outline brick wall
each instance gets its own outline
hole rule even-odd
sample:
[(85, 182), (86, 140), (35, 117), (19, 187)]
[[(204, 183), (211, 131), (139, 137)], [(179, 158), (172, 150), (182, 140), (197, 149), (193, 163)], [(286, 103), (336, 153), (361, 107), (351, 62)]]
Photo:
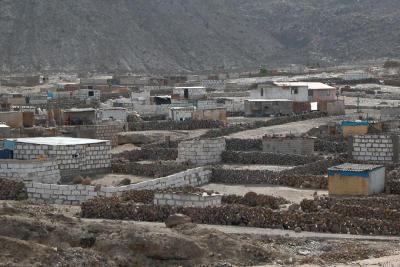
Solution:
[(120, 196), (124, 191), (131, 190), (160, 189), (169, 187), (192, 186), (198, 186), (208, 183), (211, 176), (211, 170), (204, 167), (199, 167), (165, 177), (130, 185), (117, 187), (100, 187), (81, 185), (64, 185), (48, 184), (32, 182), (26, 182), (27, 191), (29, 200), (41, 203), (52, 203), (68, 205), (78, 205), (82, 202), (97, 197), (103, 197)]
[(170, 192), (168, 193), (155, 193), (154, 198), (154, 205), (167, 205), (172, 206), (191, 207), (204, 208), (210, 206), (220, 206), (221, 204), (222, 195), (218, 194), (206, 195), (201, 194), (177, 192), (176, 193)]
[(352, 154), (353, 158), (356, 160), (373, 162), (386, 163), (398, 163), (398, 136), (384, 135), (356, 135), (353, 137)]
[(212, 163), (216, 163), (221, 161), (221, 156), (222, 152), (226, 150), (226, 144), (224, 138), (214, 138), (216, 139), (195, 140), (187, 141), (183, 141), (178, 144), (178, 155), (177, 162), (189, 162), (196, 165), (204, 165)]
[(61, 178), (59, 169), (56, 160), (52, 159), (28, 160), (5, 160), (0, 160), (0, 177), (5, 178), (18, 182), (38, 182), (46, 184), (55, 184), (59, 182)]

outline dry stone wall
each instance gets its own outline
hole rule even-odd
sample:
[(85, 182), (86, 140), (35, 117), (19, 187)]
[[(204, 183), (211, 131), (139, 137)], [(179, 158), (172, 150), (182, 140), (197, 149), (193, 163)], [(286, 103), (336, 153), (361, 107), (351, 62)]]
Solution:
[(222, 154), (222, 162), (226, 163), (245, 164), (258, 164), (273, 165), (294, 166), (306, 164), (314, 162), (321, 159), (319, 157), (313, 156), (294, 155), (269, 153), (257, 151), (246, 152), (244, 151), (224, 151)]
[(151, 121), (133, 122), (129, 122), (128, 127), (130, 131), (138, 131), (159, 130), (189, 130), (204, 129), (219, 128), (224, 127), (224, 122), (217, 120), (187, 120), (183, 121)]
[(130, 185), (117, 187), (101, 187), (81, 185), (65, 185), (49, 184), (30, 182), (25, 183), (28, 194), (28, 199), (34, 202), (43, 203), (52, 203), (68, 205), (78, 205), (82, 202), (97, 197), (105, 197), (120, 196), (123, 192), (131, 190), (160, 189), (169, 187), (192, 186), (198, 186), (208, 183), (212, 171), (204, 167), (199, 167), (165, 177)]
[(399, 144), (399, 140), (398, 136), (384, 135), (355, 135), (353, 138), (352, 155), (355, 160), (382, 163), (397, 163), (399, 159), (399, 152), (398, 148)]
[(309, 114), (281, 117), (276, 118), (266, 121), (257, 121), (253, 123), (245, 123), (238, 125), (234, 125), (225, 127), (218, 129), (213, 129), (202, 135), (201, 138), (214, 138), (218, 137), (225, 136), (238, 132), (259, 128), (264, 127), (289, 123), (299, 121), (312, 119), (326, 116), (326, 113), (309, 113)]
[(0, 160), (0, 177), (9, 179), (16, 182), (37, 182), (49, 184), (56, 184), (60, 182), (61, 177), (57, 162), (55, 159), (46, 159), (24, 160), (18, 160), (10, 159), (8, 160)]
[(231, 138), (227, 138), (226, 141), (226, 146), (227, 150), (236, 151), (261, 151), (262, 149), (262, 140), (260, 139), (243, 139)]
[(196, 140), (186, 141), (181, 141), (178, 145), (178, 155), (177, 162), (188, 162), (195, 165), (204, 165), (212, 163), (216, 163), (221, 161), (221, 155), (223, 151), (225, 151), (226, 147), (225, 138), (217, 138), (215, 139)]

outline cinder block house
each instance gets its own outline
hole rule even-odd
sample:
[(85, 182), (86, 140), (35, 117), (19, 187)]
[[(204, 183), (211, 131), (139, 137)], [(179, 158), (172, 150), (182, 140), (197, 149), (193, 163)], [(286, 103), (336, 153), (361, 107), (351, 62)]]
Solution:
[(3, 141), (3, 146), (13, 152), (13, 158), (21, 160), (31, 160), (43, 157), (56, 159), (62, 178), (72, 178), (78, 175), (100, 174), (109, 171), (111, 164), (111, 146), (110, 141), (106, 140), (89, 139), (81, 138), (59, 137), (37, 137), (35, 138), (27, 138), (7, 139)]
[(204, 87), (175, 87), (173, 90), (173, 94), (179, 95), (181, 99), (201, 99), (205, 97), (206, 95), (206, 88)]
[(329, 169), (328, 178), (328, 182), (329, 194), (334, 195), (368, 195), (382, 193), (385, 187), (385, 168), (381, 165), (359, 164), (354, 164), (346, 163)]

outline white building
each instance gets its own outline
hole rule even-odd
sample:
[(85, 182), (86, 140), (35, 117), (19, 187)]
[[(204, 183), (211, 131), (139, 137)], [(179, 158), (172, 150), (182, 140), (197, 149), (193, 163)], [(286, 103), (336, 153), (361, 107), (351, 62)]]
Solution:
[(348, 71), (350, 72), (346, 72), (344, 76), (344, 79), (348, 81), (355, 80), (362, 80), (372, 78), (372, 77), (369, 73), (362, 71)]
[(297, 102), (308, 102), (308, 86), (304, 84), (299, 84), (279, 82), (271, 82), (258, 85), (257, 89), (252, 90), (250, 94), (250, 99), (284, 99), (291, 100)]
[(126, 121), (127, 119), (127, 112), (125, 108), (117, 107), (113, 107), (111, 108), (105, 108), (98, 110), (98, 118), (101, 120), (108, 120), (112, 119), (113, 120)]
[(181, 121), (188, 120), (192, 119), (193, 114), (195, 111), (195, 107), (191, 106), (187, 107), (171, 107), (169, 110), (169, 119), (175, 121)]

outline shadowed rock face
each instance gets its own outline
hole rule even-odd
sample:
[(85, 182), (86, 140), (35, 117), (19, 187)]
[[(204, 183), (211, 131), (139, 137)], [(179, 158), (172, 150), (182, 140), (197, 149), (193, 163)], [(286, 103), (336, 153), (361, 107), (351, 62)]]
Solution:
[(396, 30), (400, 21), (398, 14), (400, 2), (396, 0), (329, 0), (325, 1), (311, 0), (298, 1), (264, 0), (202, 0), (169, 0), (165, 1), (123, 0), (108, 1), (104, 0), (48, 0), (22, 1), (2, 0), (0, 7), (0, 72), (66, 71), (167, 72), (179, 72), (253, 68), (263, 64), (272, 66), (284, 63), (333, 62), (398, 56), (400, 32)]

